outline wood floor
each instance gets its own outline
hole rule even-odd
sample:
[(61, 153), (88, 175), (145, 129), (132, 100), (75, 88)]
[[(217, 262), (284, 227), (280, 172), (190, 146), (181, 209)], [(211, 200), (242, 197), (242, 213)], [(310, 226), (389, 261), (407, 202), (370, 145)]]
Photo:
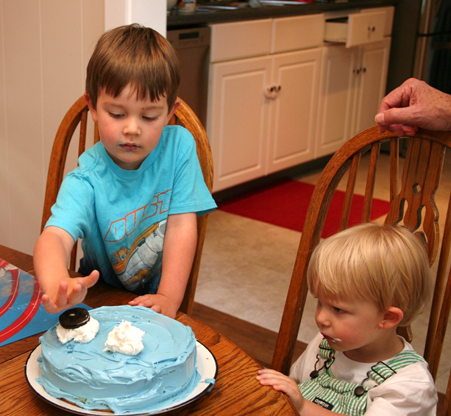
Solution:
[[(264, 367), (270, 367), (274, 348), (276, 343), (277, 334), (274, 332), (253, 324), (195, 302), (193, 309), (192, 317), (206, 324), (228, 338), (247, 353)], [(297, 357), (304, 351), (307, 345), (298, 340), (295, 350), (294, 356)]]

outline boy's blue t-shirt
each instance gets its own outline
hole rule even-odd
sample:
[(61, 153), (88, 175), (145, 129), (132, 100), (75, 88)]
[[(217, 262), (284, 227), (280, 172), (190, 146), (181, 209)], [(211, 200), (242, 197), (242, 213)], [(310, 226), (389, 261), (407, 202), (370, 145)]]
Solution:
[(66, 176), (61, 186), (56, 203), (52, 208), (52, 214), (46, 226), (57, 226), (71, 234), (75, 241), (82, 239), (83, 258), (81, 263), (80, 272), (87, 275), (93, 270), (99, 270), (103, 279), (108, 283), (139, 294), (156, 293), (161, 276), (162, 254), (167, 215), (194, 212), (201, 215), (217, 207), (205, 183), (197, 156), (195, 140), (187, 130), (179, 126), (166, 126), (158, 144), (137, 170), (124, 170), (115, 164), (100, 141), (79, 157), (79, 167)]

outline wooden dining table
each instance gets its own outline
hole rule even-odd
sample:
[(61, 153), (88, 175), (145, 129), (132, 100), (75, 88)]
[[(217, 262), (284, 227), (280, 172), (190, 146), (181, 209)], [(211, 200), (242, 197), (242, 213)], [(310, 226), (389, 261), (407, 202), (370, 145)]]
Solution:
[[(263, 386), (256, 380), (257, 370), (263, 367), (227, 338), (201, 322), (183, 313), (178, 312), (177, 321), (191, 327), (198, 341), (210, 350), (217, 362), (218, 370), (216, 381), (212, 390), (204, 394), (194, 401), (174, 410), (164, 413), (169, 416), (176, 415), (285, 415), (298, 415), (285, 394), (278, 392), (267, 386)], [(25, 375), (25, 364), (30, 354), (39, 343), (39, 333), (0, 347), (0, 415), (27, 415), (31, 416), (44, 415), (68, 415), (73, 414), (54, 406), (37, 395), (29, 385)], [(129, 292), (112, 287), (100, 281), (90, 289), (84, 303), (93, 308), (127, 304), (135, 295)], [(20, 252), (0, 244), (0, 258), (34, 276), (32, 256)], [(70, 273), (75, 276), (75, 272)]]

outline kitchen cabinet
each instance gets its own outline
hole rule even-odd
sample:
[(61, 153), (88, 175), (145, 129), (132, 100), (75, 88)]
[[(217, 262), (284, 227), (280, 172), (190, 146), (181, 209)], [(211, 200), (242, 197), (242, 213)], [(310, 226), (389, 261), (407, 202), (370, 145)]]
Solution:
[(269, 110), (269, 102), (262, 93), (270, 83), (271, 57), (249, 58), (244, 61), (233, 61), (212, 65), (210, 69), (209, 102), (209, 108), (207, 126), (207, 133), (212, 147), (214, 170), (214, 179), (213, 190), (218, 191), (255, 178), (265, 175), (266, 171), (265, 163), (267, 151), (266, 147), (267, 129)]
[(363, 130), (375, 125), (374, 117), (378, 111), (381, 100), (385, 95), (390, 50), (391, 38), (386, 38), (380, 42), (369, 44), (360, 48), (359, 55), (358, 66), (355, 71), (355, 88), (354, 109), (352, 116), (351, 130), (349, 134), (349, 139)]
[[(207, 132), (211, 143), (215, 168), (213, 190), (218, 191), (334, 153), (344, 143), (360, 131), (375, 124), (374, 118), (385, 91), (389, 57), (393, 6), (372, 9), (343, 11), (286, 18), (265, 19), (212, 25), (212, 38), (209, 77)], [(328, 24), (329, 20), (333, 25), (332, 29)]]
[(323, 48), (323, 71), (320, 92), (321, 96), (318, 121), (318, 134), (316, 142), (315, 157), (320, 157), (333, 153), (347, 141), (359, 132), (375, 124), (374, 117), (379, 107), (380, 101), (385, 94), (385, 90), (390, 46), (390, 38), (386, 38), (381, 41), (354, 48), (332, 45)]
[(311, 160), (314, 156), (314, 145), (321, 62), (321, 50), (324, 22), (322, 14), (292, 18), (266, 19), (261, 21), (216, 25), (212, 25), (212, 47), (209, 80), (209, 105), (207, 131), (211, 143), (215, 170), (213, 190), (217, 191)]
[(282, 87), (270, 104), (270, 120), (268, 144), (267, 169), (266, 173), (272, 173), (313, 159), (314, 153), (314, 143), (316, 135), (316, 124), (318, 93), (321, 57), (320, 47), (296, 52), (281, 54), (274, 57), (272, 75), (275, 88)]
[[(331, 154), (337, 150), (348, 140), (361, 131), (375, 124), (374, 117), (379, 107), (380, 101), (385, 94), (391, 40), (392, 6), (372, 13), (355, 14), (357, 18), (364, 17), (366, 21), (365, 25), (353, 26), (358, 29), (356, 34), (348, 30), (337, 30), (334, 35), (347, 33), (342, 39), (336, 38), (334, 43), (325, 44), (322, 51), (323, 68), (320, 89), (320, 97), (317, 136), (315, 152), (315, 158)], [(371, 20), (375, 15), (377, 24)], [(340, 20), (346, 22), (346, 20), (333, 19), (334, 23)]]

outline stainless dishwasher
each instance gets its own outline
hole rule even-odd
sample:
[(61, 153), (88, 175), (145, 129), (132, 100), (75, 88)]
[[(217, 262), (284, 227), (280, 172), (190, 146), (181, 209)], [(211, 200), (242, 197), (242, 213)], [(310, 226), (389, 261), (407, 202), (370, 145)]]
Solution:
[(177, 52), (180, 61), (181, 69), (181, 82), (179, 95), (193, 110), (199, 118), (203, 125), (206, 126), (208, 83), (209, 51), (210, 47), (210, 39), (211, 29), (208, 27), (198, 27), (200, 28), (180, 29), (172, 30), (168, 29), (167, 34), (167, 38)]

